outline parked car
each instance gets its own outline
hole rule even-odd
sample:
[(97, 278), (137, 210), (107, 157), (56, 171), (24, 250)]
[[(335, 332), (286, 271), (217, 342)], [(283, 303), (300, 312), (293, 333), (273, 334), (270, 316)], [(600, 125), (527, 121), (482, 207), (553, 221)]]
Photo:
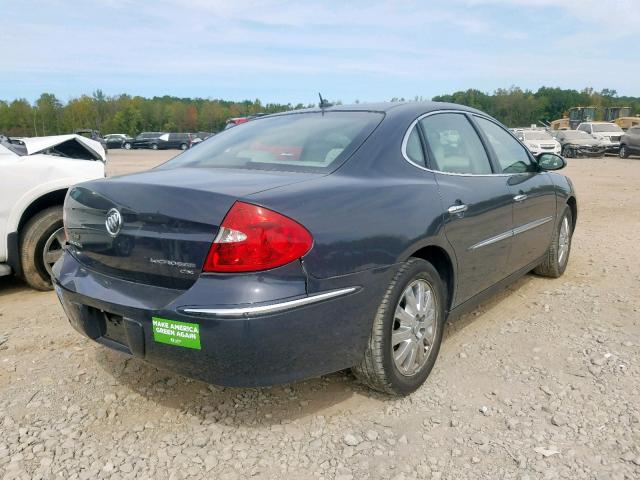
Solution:
[(585, 132), (580, 130), (563, 130), (553, 132), (556, 139), (561, 145), (562, 149), (562, 155), (567, 158), (590, 157), (601, 157), (606, 153), (608, 146), (600, 140), (594, 138)]
[(621, 137), (619, 153), (620, 158), (628, 158), (631, 154), (640, 155), (640, 124), (629, 128), (625, 134)]
[(127, 150), (132, 148), (134, 139), (128, 135), (124, 134), (107, 134), (104, 138), (108, 148), (119, 149), (127, 149)]
[(51, 289), (51, 266), (62, 254), (62, 247), (65, 242), (62, 207), (67, 190), (75, 183), (105, 177), (105, 153), (100, 143), (74, 134), (46, 137), (24, 138), (17, 141), (0, 136), (0, 276), (14, 274), (23, 277), (30, 286), (42, 290)]
[(221, 385), (250, 386), (284, 383), (352, 367), (356, 375), (370, 387), (394, 394), (407, 394), (423, 384), (436, 361), (446, 318), (458, 315), (531, 270), (549, 277), (561, 277), (567, 265), (577, 214), (576, 196), (570, 180), (551, 171), (566, 166), (563, 158), (548, 152), (534, 157), (504, 126), (480, 111), (454, 104), (418, 102), (341, 106), (271, 115), (223, 132), (148, 172), (88, 182), (72, 189), (65, 204), (65, 226), (74, 241), (54, 268), (55, 289), (74, 328), (103, 345), (190, 376)]
[(159, 142), (158, 140), (160, 136), (162, 136), (165, 132), (143, 132), (136, 136), (133, 142), (132, 147), (136, 149), (143, 148), (148, 148), (156, 150), (158, 149)]
[(191, 134), (192, 136), (191, 146), (193, 146), (198, 144), (212, 136), (216, 134), (215, 133), (207, 132), (197, 132)]
[(193, 140), (196, 137), (192, 134), (188, 133), (163, 133), (158, 139), (157, 145), (158, 149), (177, 149), (186, 150), (191, 147)]
[(614, 123), (608, 122), (584, 122), (578, 126), (577, 130), (585, 132), (605, 145), (607, 153), (618, 153), (620, 145), (620, 139), (624, 132), (619, 126)]
[(101, 134), (98, 130), (88, 129), (80, 129), (73, 132), (76, 134), (95, 141), (99, 142), (105, 151), (106, 153), (108, 150), (108, 146), (105, 140)]
[(266, 115), (265, 113), (258, 113), (253, 115), (241, 117), (236, 117), (228, 119), (224, 128), (224, 129), (228, 129), (241, 124)]
[(536, 155), (540, 153), (549, 152), (561, 155), (561, 144), (550, 134), (547, 131), (539, 129), (513, 129), (514, 132), (517, 137), (529, 150), (532, 154)]

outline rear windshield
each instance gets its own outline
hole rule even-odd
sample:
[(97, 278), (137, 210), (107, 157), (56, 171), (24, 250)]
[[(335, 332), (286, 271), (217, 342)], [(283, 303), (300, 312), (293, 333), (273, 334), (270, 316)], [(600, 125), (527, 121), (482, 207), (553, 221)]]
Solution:
[(224, 131), (202, 142), (197, 148), (191, 149), (164, 164), (160, 168), (191, 167), (249, 169), (286, 171), (327, 172), (336, 168), (358, 148), (382, 120), (384, 114), (371, 112), (313, 112), (282, 115), (253, 120)]

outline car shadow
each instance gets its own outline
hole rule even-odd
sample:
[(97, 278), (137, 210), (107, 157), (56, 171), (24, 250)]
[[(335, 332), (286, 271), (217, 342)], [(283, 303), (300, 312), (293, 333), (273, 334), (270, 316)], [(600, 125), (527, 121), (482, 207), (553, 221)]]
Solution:
[(461, 316), (448, 321), (443, 336), (443, 342), (447, 342), (473, 323), (481, 319), (486, 315), (490, 315), (492, 311), (500, 308), (502, 303), (507, 299), (515, 295), (524, 288), (536, 277), (532, 274), (527, 274), (522, 277), (504, 289), (493, 295), (471, 311)]
[[(95, 351), (95, 358), (100, 368), (113, 379), (111, 386), (124, 388), (116, 391), (119, 398), (134, 394), (158, 405), (194, 416), (203, 424), (218, 423), (231, 426), (274, 425), (316, 415), (330, 416), (347, 411), (353, 412), (379, 410), (382, 416), (386, 406), (401, 399), (373, 391), (359, 383), (351, 373), (347, 370), (291, 384), (256, 388), (236, 388), (216, 386), (187, 378), (172, 372), (160, 369), (137, 358), (128, 356), (99, 346)], [(508, 297), (515, 294), (530, 282), (532, 277), (527, 275), (481, 304), (474, 310), (448, 323), (444, 333), (443, 342), (447, 342), (472, 323), (486, 317)], [(428, 388), (429, 380), (424, 388)]]
[(23, 280), (18, 277), (14, 275), (8, 275), (0, 277), (0, 299), (4, 296), (21, 292), (36, 291), (31, 289)]
[(231, 426), (249, 426), (253, 424), (271, 425), (317, 415), (331, 416), (340, 412), (366, 410), (373, 406), (383, 410), (387, 402), (394, 401), (392, 397), (372, 391), (360, 384), (350, 372), (346, 370), (296, 383), (268, 387), (246, 388), (221, 387), (190, 379), (169, 371), (165, 371), (134, 357), (129, 357), (106, 348), (96, 348), (95, 358), (101, 369), (113, 379), (113, 386), (125, 387), (128, 392), (120, 392), (122, 396), (137, 394), (149, 401), (173, 410), (178, 410), (195, 417), (203, 423), (220, 423)]

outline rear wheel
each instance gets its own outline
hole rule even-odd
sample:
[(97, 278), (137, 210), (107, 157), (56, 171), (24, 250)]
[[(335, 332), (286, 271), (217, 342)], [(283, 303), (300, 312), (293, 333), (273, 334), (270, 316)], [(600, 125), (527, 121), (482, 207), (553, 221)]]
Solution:
[(158, 150), (158, 144), (153, 143), (152, 145), (151, 143), (151, 149), (154, 150)]
[(132, 148), (131, 143), (127, 142), (125, 142), (123, 146), (124, 149), (130, 150)]
[(29, 220), (22, 230), (20, 248), (21, 264), (25, 281), (32, 287), (41, 290), (51, 290), (51, 270), (55, 262), (62, 256), (65, 239), (62, 218), (62, 206), (55, 206), (41, 211)]
[(562, 156), (568, 158), (572, 158), (572, 154), (573, 154), (572, 150), (569, 146), (565, 146), (562, 150)]
[(565, 270), (567, 265), (571, 247), (572, 233), (572, 214), (569, 206), (566, 206), (560, 221), (555, 230), (553, 240), (547, 252), (545, 259), (539, 266), (534, 269), (534, 273), (544, 276), (555, 278), (561, 277)]
[(626, 146), (625, 145), (621, 145), (619, 151), (619, 157), (624, 159), (629, 157), (629, 152)]
[(441, 343), (445, 316), (445, 296), (443, 283), (437, 271), (430, 263), (420, 259), (413, 258), (402, 265), (389, 287), (377, 312), (367, 348), (361, 363), (353, 367), (354, 374), (369, 387), (383, 392), (398, 395), (406, 395), (414, 391), (424, 383), (435, 363)]
[(180, 145), (180, 149), (184, 151), (185, 150), (188, 148), (187, 144), (183, 143)]

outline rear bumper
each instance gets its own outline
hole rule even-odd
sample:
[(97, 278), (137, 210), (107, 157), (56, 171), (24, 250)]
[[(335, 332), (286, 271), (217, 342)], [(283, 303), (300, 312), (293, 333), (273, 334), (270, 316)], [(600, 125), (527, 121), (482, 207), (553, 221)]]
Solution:
[[(322, 282), (312, 281), (313, 288), (323, 288), (314, 293), (287, 297), (257, 304), (226, 305), (215, 301), (216, 284), (204, 276), (187, 291), (176, 290), (128, 282), (88, 270), (67, 253), (54, 267), (54, 281), (55, 289), (72, 326), (82, 334), (106, 346), (140, 358), (157, 366), (214, 384), (247, 387), (287, 383), (344, 369), (358, 363), (362, 356), (370, 333), (371, 324), (387, 281), (395, 268), (368, 271)], [(152, 325), (153, 316), (198, 325), (200, 349), (181, 347), (155, 341)], [(205, 299), (198, 305), (193, 300), (197, 298)]]

